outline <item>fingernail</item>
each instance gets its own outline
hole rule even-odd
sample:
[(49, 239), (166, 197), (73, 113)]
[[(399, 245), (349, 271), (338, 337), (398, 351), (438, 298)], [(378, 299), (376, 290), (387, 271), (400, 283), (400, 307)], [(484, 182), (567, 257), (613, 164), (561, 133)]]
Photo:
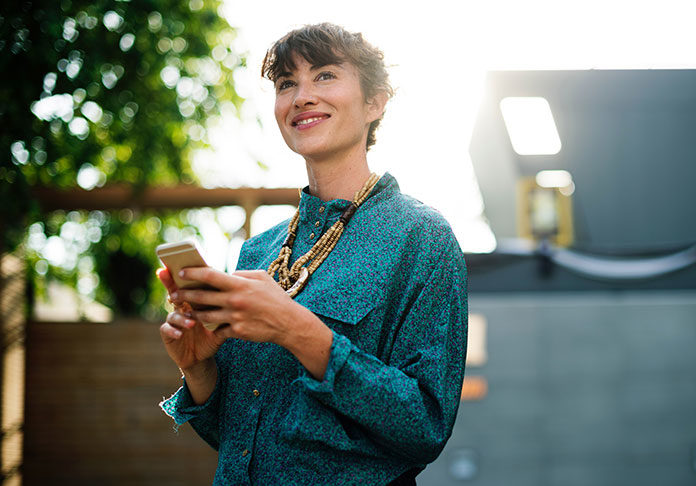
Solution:
[(176, 300), (178, 297), (178, 293), (176, 292), (174, 292), (171, 294), (171, 298), (174, 300)]
[(181, 277), (184, 277), (184, 270), (181, 270), (179, 273), (180, 278)]
[(187, 319), (185, 322), (186, 326), (189, 327), (193, 327), (195, 323), (195, 321), (190, 319)]
[(182, 332), (178, 330), (174, 330), (174, 335), (177, 337), (181, 337), (182, 333)]

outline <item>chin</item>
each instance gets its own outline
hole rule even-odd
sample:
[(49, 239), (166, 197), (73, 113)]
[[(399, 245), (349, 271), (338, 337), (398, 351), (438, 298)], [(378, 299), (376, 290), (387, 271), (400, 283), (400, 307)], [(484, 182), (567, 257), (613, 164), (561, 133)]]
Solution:
[(291, 149), (298, 154), (306, 158), (317, 158), (326, 156), (331, 154), (332, 150), (324, 146), (318, 145), (300, 144)]

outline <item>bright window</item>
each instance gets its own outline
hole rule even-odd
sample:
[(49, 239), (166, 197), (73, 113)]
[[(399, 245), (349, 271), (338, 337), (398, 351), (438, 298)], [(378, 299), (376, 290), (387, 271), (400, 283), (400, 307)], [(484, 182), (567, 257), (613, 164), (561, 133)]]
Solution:
[(550, 155), (557, 154), (561, 149), (561, 142), (548, 101), (541, 97), (506, 97), (500, 101), (500, 107), (513, 148), (520, 155)]

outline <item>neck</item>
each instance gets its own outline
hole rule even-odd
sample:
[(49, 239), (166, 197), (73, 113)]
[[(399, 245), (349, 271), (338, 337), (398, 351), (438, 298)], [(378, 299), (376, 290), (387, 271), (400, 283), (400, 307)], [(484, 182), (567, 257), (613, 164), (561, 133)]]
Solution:
[(305, 158), (309, 182), (309, 189), (311, 194), (325, 201), (333, 199), (341, 199), (352, 200), (355, 193), (361, 189), (370, 175), (370, 171), (367, 162), (365, 150), (353, 157), (344, 157), (339, 159), (318, 161)]

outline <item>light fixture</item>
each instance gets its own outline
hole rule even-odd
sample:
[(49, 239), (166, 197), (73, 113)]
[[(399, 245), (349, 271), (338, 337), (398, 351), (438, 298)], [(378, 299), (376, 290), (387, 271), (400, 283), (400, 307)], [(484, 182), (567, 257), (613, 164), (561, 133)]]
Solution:
[(565, 196), (569, 196), (573, 194), (575, 187), (571, 173), (565, 170), (543, 170), (538, 172), (535, 178), (537, 185), (543, 188), (553, 188), (558, 189), (561, 194)]
[(542, 170), (536, 174), (536, 181), (539, 186), (547, 188), (559, 188), (568, 186), (573, 182), (571, 174), (567, 171), (563, 170)]
[(513, 149), (520, 155), (555, 155), (561, 150), (561, 142), (548, 101), (541, 97), (506, 97), (501, 100), (500, 107)]

